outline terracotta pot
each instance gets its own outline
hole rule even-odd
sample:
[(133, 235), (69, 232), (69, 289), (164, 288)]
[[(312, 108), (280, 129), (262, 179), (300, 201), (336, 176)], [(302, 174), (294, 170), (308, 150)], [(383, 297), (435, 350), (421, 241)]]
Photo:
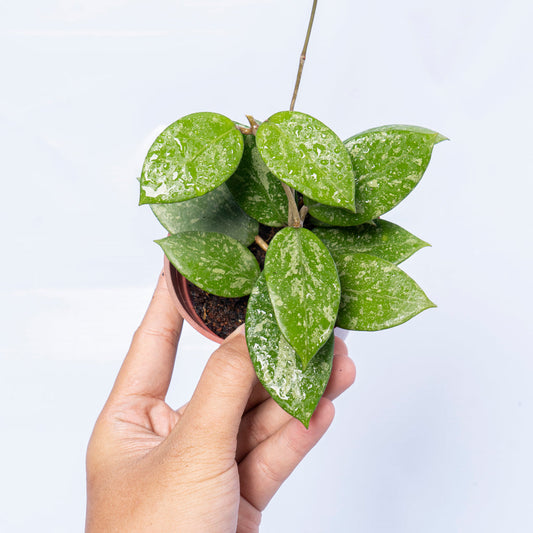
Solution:
[(224, 340), (218, 336), (209, 329), (198, 315), (195, 310), (191, 300), (187, 285), (187, 281), (175, 268), (169, 261), (165, 255), (164, 260), (164, 270), (167, 286), (172, 299), (177, 307), (182, 317), (196, 330), (209, 339), (220, 344)]

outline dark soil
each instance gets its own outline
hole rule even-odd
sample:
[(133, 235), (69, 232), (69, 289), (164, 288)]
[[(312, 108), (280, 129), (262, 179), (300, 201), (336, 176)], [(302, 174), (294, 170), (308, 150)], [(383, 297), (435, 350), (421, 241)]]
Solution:
[(244, 322), (248, 296), (237, 298), (226, 298), (212, 295), (206, 292), (187, 281), (188, 286), (192, 302), (195, 310), (198, 315), (212, 332), (224, 339), (241, 324)]
[[(212, 332), (224, 339), (245, 321), (246, 309), (249, 297), (247, 296), (236, 298), (226, 298), (212, 295), (206, 292), (187, 281), (192, 302), (196, 312)], [(281, 228), (272, 228), (260, 224), (259, 235), (268, 243)], [(257, 259), (262, 271), (264, 264), (265, 252), (254, 242), (249, 248)]]

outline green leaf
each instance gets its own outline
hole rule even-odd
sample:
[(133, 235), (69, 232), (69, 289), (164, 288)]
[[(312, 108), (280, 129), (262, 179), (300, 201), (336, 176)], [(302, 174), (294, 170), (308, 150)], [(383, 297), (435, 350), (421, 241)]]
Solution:
[(281, 182), (271, 173), (258, 152), (254, 135), (244, 135), (244, 153), (239, 167), (230, 179), (226, 182), (231, 192), (243, 210), (255, 219), (265, 225), (276, 227), (286, 225), (288, 218), (288, 201)]
[(284, 111), (275, 114), (260, 126), (257, 132), (257, 146), (262, 157), (269, 169), (282, 181), (314, 200), (325, 204), (341, 207), (354, 211), (354, 178), (352, 162), (346, 148), (334, 132), (318, 120), (308, 115), (299, 112)]
[(163, 226), (171, 233), (177, 233), (185, 231), (194, 231), (216, 232), (228, 235), (246, 246), (250, 245), (258, 233), (259, 226), (257, 221), (248, 216), (239, 206), (225, 184), (224, 184), (200, 197), (185, 201), (168, 204), (154, 204), (150, 205), (153, 212)]
[(333, 227), (332, 225), (315, 218), (311, 215), (309, 213), (306, 219), (306, 223), (308, 223), (310, 227), (326, 227), (328, 228)]
[[(419, 182), (429, 163), (434, 145), (447, 139), (438, 133), (427, 129), (414, 126), (392, 125), (368, 130), (344, 141), (353, 159), (356, 181), (355, 203), (357, 224), (364, 223), (376, 218), (391, 209), (407, 196)], [(320, 218), (315, 210), (313, 216)]]
[(333, 226), (347, 227), (360, 225), (361, 216), (359, 215), (344, 209), (323, 204), (304, 196), (304, 202), (309, 210), (309, 214), (319, 221), (328, 225)]
[(350, 228), (316, 228), (312, 230), (324, 243), (337, 263), (343, 255), (354, 253), (367, 253), (395, 264), (399, 264), (420, 249), (430, 245), (399, 226), (390, 222), (379, 219), (373, 222)]
[(403, 323), (424, 310), (436, 306), (427, 297), (419, 286), (406, 274), (395, 265), (383, 259), (365, 254), (353, 254), (345, 256), (337, 263), (342, 290), (341, 302), (337, 322), (338, 326), (345, 329), (365, 331), (375, 331), (389, 328)]
[(312, 358), (328, 339), (334, 327), (340, 300), (340, 285), (334, 261), (324, 244), (309, 229), (288, 227), (278, 232), (270, 244), (266, 255), (264, 271), (276, 318), (282, 333), (296, 351), (305, 369)]
[(259, 265), (253, 254), (236, 240), (224, 234), (195, 231), (189, 231), (176, 234), (156, 241), (162, 248), (169, 260), (185, 278), (202, 289), (214, 295), (225, 297), (238, 297), (250, 294), (260, 273)]
[(305, 369), (295, 351), (283, 336), (277, 323), (263, 273), (253, 290), (248, 303), (246, 318), (246, 338), (251, 358), (259, 380), (270, 395), (283, 409), (303, 423), (307, 429), (311, 417), (326, 387), (331, 373), (333, 354), (334, 337), (332, 333), (329, 339), (311, 360)]
[(228, 117), (215, 113), (203, 112), (188, 115), (178, 120), (165, 129), (157, 138), (149, 150), (142, 169), (140, 204), (167, 203), (179, 202), (200, 196), (217, 187), (229, 178), (237, 168), (243, 153), (243, 136)]

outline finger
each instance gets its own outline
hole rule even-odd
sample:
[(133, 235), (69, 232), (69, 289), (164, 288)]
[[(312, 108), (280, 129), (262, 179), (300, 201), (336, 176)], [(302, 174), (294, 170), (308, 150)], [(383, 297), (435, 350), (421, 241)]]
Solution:
[(181, 407), (176, 410), (175, 411), (179, 418), (182, 416), (186, 409), (189, 403), (189, 402), (184, 403)]
[(336, 398), (346, 390), (354, 383), (356, 374), (356, 368), (352, 359), (346, 355), (342, 354), (334, 355), (331, 375), (324, 393), (324, 396), (332, 400)]
[(244, 412), (246, 413), (252, 410), (266, 400), (268, 400), (270, 397), (269, 393), (268, 393), (260, 382), (257, 382), (253, 388), (252, 392), (248, 401)]
[[(238, 463), (254, 448), (272, 435), (290, 420), (292, 416), (282, 409), (273, 399), (270, 398), (246, 413), (243, 417), (238, 436), (236, 458)], [(353, 384), (355, 377), (355, 366), (352, 360), (346, 355), (335, 355), (333, 359), (332, 373), (323, 397), (333, 400)]]
[(164, 399), (167, 393), (174, 365), (177, 346), (182, 327), (183, 321), (171, 299), (163, 273), (159, 277), (158, 283), (147, 311), (139, 327), (134, 335), (130, 349), (120, 370), (113, 391), (112, 395), (131, 394), (145, 395), (156, 398)]
[(214, 352), (208, 361), (193, 395), (183, 414), (173, 437), (179, 441), (187, 442), (187, 445), (214, 449), (219, 445), (231, 450), (234, 456), (237, 434), (242, 415), (252, 390), (257, 381), (251, 362), (242, 328), (239, 328)]
[(308, 431), (296, 418), (290, 421), (277, 432), (258, 446), (246, 456), (239, 466), (241, 494), (247, 501), (257, 509), (262, 511), (287, 477), (325, 433), (334, 418), (334, 408), (331, 401), (324, 398), (320, 402), (310, 422)]
[(335, 336), (334, 341), (334, 354), (339, 355), (348, 355), (348, 349), (346, 344), (342, 338)]
[(239, 505), (238, 516), (238, 526), (237, 533), (246, 532), (259, 532), (261, 521), (261, 512), (250, 504), (246, 499), (241, 496)]

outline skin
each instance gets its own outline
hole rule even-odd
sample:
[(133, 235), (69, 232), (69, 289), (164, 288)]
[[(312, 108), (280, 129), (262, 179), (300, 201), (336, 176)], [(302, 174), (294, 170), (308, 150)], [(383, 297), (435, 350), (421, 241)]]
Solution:
[(327, 430), (334, 417), (333, 399), (349, 387), (355, 379), (355, 366), (348, 357), (346, 345), (336, 338), (332, 375), (325, 393), (312, 418), (308, 429), (281, 409), (269, 396), (257, 380), (249, 356), (242, 328), (233, 333), (211, 356), (189, 403), (176, 411), (164, 402), (172, 374), (182, 321), (170, 297), (162, 274), (149, 307), (136, 333), (109, 397), (96, 423), (87, 451), (87, 481), (88, 497), (86, 527), (87, 533), (110, 532), (230, 532), (249, 533), (258, 531), (262, 512), (282, 483)]

